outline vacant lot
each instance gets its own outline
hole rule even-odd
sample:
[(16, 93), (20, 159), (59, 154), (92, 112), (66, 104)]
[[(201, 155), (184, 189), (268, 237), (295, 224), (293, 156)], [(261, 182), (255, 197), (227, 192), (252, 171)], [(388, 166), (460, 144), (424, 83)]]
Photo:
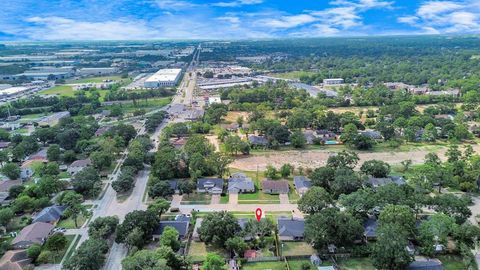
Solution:
[(104, 76), (102, 77), (97, 77), (87, 78), (75, 80), (68, 80), (67, 83), (81, 84), (86, 83), (100, 83), (105, 81), (106, 80), (120, 81), (121, 80), (131, 80), (129, 79), (123, 79), (119, 76)]
[[(311, 168), (315, 168), (325, 166), (327, 159), (338, 151), (322, 149), (316, 150), (298, 150), (276, 151), (269, 151), (259, 152), (252, 155), (239, 157), (231, 164), (232, 168), (254, 171), (258, 169), (262, 171), (266, 169), (267, 165), (272, 165), (278, 168), (284, 164), (289, 163), (296, 167)], [(448, 147), (426, 147), (419, 147), (406, 151), (393, 150), (382, 152), (377, 151), (373, 152), (366, 151), (358, 152), (360, 159), (359, 166), (365, 161), (374, 159), (378, 160), (382, 160), (393, 165), (399, 164), (405, 160), (412, 160), (413, 164), (420, 164), (424, 162), (425, 155), (431, 152), (436, 152), (443, 161)], [(472, 145), (475, 151), (480, 151), (480, 145)]]
[(39, 94), (47, 95), (51, 95), (68, 96), (73, 97), (75, 92), (71, 86), (67, 85), (59, 85), (61, 86), (56, 86), (52, 88), (40, 91)]

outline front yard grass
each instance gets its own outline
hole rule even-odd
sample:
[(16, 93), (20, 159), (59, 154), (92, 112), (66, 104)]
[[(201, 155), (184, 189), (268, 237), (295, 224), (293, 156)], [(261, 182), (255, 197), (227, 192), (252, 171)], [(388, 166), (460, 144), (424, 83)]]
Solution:
[(291, 270), (303, 270), (302, 266), (305, 262), (306, 263), (310, 266), (310, 269), (315, 269), (315, 266), (311, 263), (309, 259), (298, 259), (294, 260), (288, 260), (288, 264)]
[(81, 226), (85, 223), (88, 218), (88, 216), (80, 215), (77, 219), (77, 221), (78, 227), (75, 227), (75, 222), (73, 218), (68, 218), (60, 220), (57, 224), (57, 227), (59, 227), (67, 229), (76, 229), (81, 228)]
[(206, 259), (207, 253), (216, 253), (223, 257), (227, 257), (230, 255), (225, 250), (205, 245), (205, 243), (201, 242), (191, 241), (190, 243), (188, 255), (194, 262), (202, 262)]
[(229, 200), (229, 195), (222, 195), (220, 198), (220, 203), (223, 204), (228, 204)]
[(211, 200), (211, 195), (210, 195), (206, 193), (191, 193), (193, 194), (185, 195), (183, 198), (181, 202), (182, 205), (202, 204), (210, 204)]
[(311, 245), (305, 242), (282, 242), (283, 246), (284, 247), (280, 249), (283, 250), (283, 255), (286, 256), (296, 256), (307, 255), (311, 255), (316, 252), (315, 251)]

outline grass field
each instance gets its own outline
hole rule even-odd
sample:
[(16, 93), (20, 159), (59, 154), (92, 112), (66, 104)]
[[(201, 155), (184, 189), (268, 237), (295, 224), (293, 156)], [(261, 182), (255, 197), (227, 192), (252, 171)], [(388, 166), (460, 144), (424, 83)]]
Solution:
[(123, 80), (127, 81), (132, 80), (128, 78), (126, 79), (122, 79), (121, 76), (101, 76), (103, 77), (98, 77), (86, 78), (75, 80), (68, 80), (67, 83), (79, 84), (88, 83), (100, 83), (106, 80), (110, 80), (117, 81)]
[(187, 196), (185, 195), (180, 203), (185, 205), (194, 204), (210, 204), (211, 200), (211, 196), (209, 194), (203, 193), (192, 193), (194, 194), (190, 194)]
[(283, 256), (287, 256), (310, 255), (314, 253), (315, 251), (310, 244), (309, 244), (305, 242), (282, 242), (283, 246)]
[(277, 73), (269, 74), (274, 77), (288, 79), (298, 79), (303, 76), (310, 76), (316, 74), (315, 72), (307, 71), (293, 71), (291, 72), (279, 73)]
[(285, 270), (286, 268), (286, 266), (284, 262), (282, 261), (278, 261), (276, 262), (258, 262), (248, 263), (244, 264), (242, 269), (245, 270)]
[(60, 85), (52, 88), (40, 91), (39, 94), (48, 95), (53, 95), (66, 96), (73, 97), (75, 92), (75, 91), (71, 86), (65, 85)]

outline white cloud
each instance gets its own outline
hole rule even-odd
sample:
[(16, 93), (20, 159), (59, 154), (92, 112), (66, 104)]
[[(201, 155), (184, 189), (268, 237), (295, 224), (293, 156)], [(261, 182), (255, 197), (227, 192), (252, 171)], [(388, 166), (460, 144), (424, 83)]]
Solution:
[(213, 3), (212, 6), (223, 7), (238, 7), (246, 5), (255, 5), (263, 3), (263, 0), (236, 0), (238, 1), (222, 2)]
[(415, 14), (398, 18), (399, 22), (407, 24), (420, 29), (428, 34), (455, 33), (480, 33), (480, 3), (476, 0), (467, 0), (463, 1), (429, 1), (424, 3), (417, 9)]
[(26, 20), (34, 25), (25, 29), (25, 33), (30, 39), (37, 40), (108, 40), (131, 39), (146, 39), (159, 36), (161, 33), (146, 25), (145, 21), (133, 20), (123, 20), (100, 22), (77, 21), (59, 17), (31, 17)]
[(387, 8), (393, 8), (394, 1), (372, 0), (359, 0), (355, 1), (343, 0), (336, 0), (329, 3), (332, 5), (336, 5), (340, 6), (353, 7), (357, 9), (366, 10), (366, 9)]
[(156, 0), (155, 2), (160, 9), (167, 10), (181, 10), (194, 8), (199, 6), (201, 5), (195, 4), (195, 3), (183, 0)]
[(306, 14), (298, 14), (300, 15), (283, 16), (277, 19), (273, 18), (266, 19), (262, 19), (257, 22), (258, 24), (273, 28), (294, 28), (299, 26), (317, 21), (318, 19), (313, 16)]

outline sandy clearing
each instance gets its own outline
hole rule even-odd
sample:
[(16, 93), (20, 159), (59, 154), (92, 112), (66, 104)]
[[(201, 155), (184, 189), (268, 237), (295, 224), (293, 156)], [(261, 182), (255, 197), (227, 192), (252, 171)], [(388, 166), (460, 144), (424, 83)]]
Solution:
[[(268, 164), (278, 168), (284, 164), (289, 163), (297, 167), (301, 166), (305, 168), (317, 168), (325, 165), (329, 156), (335, 154), (335, 152), (321, 149), (323, 150), (277, 151), (263, 153), (237, 158), (231, 165), (230, 167), (249, 171), (264, 170)], [(424, 162), (425, 155), (430, 152), (436, 152), (441, 159), (445, 160), (445, 154), (447, 150), (447, 147), (443, 147), (436, 151), (432, 151), (424, 149), (420, 149), (409, 151), (372, 152), (357, 152), (360, 158), (360, 165), (365, 161), (374, 159), (378, 160), (382, 160), (392, 165), (396, 165), (405, 160), (411, 159), (414, 164), (419, 164)], [(480, 151), (480, 145), (471, 145), (476, 152)]]

